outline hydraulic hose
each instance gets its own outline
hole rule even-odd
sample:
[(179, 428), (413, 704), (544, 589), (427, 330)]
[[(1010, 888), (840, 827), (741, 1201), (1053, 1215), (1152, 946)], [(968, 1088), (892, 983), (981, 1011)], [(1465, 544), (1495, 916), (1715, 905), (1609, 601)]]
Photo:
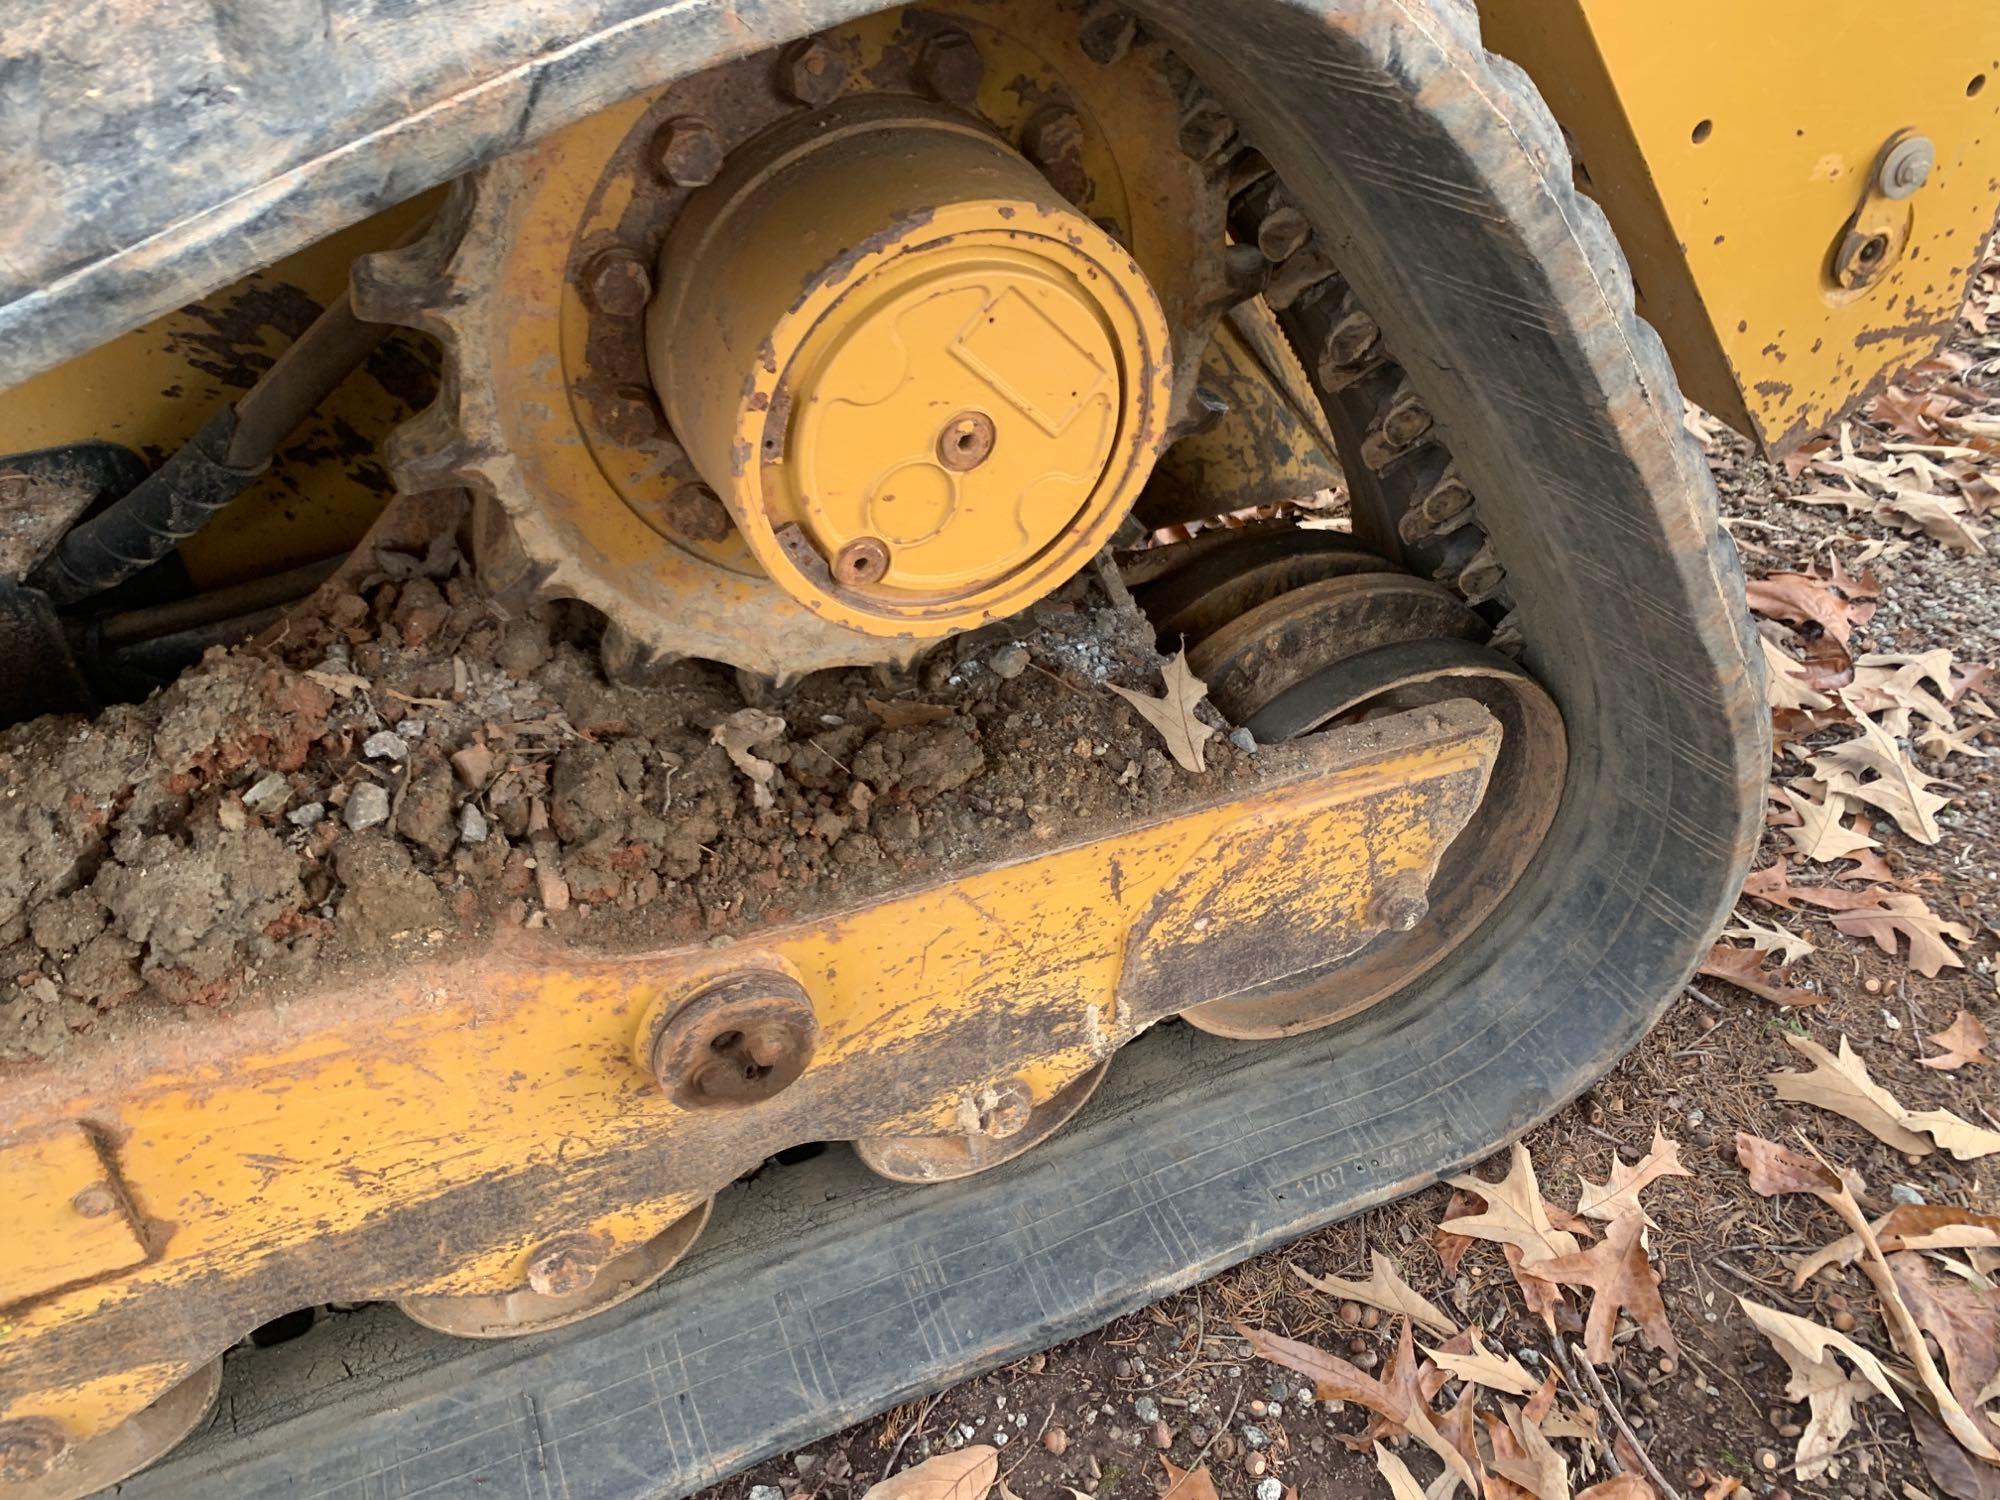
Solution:
[(280, 444), (392, 330), (390, 325), (365, 322), (354, 314), (348, 295), (343, 291), (237, 402), (218, 411), (161, 467), (96, 516), (71, 530), (29, 581), (58, 606), (69, 605), (114, 586), (161, 559), (182, 540), (196, 532), (263, 473)]

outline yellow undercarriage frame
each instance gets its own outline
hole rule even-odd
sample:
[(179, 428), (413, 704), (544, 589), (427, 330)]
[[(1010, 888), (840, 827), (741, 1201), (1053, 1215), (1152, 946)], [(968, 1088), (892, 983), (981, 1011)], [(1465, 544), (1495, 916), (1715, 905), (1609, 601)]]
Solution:
[(518, 930), (428, 964), (331, 978), (319, 993), (196, 1015), (10, 1074), (0, 1092), (0, 1185), (11, 1223), (0, 1288), (0, 1435), (29, 1429), (73, 1442), (111, 1428), (272, 1316), (324, 1301), (401, 1298), (422, 1320), (476, 1334), (511, 1303), (552, 1306), (696, 1215), (713, 1193), (778, 1150), (808, 1141), (852, 1140), (888, 1159), (911, 1143), (1005, 1134), (1091, 1073), (1138, 1032), (1189, 1007), (1263, 984), (1339, 983), (1337, 963), (1393, 924), (1381, 891), (1428, 885), (1446, 848), (1481, 802), (1501, 737), (1496, 721), (1475, 703), (1456, 700), (1265, 749), (1257, 781), (1190, 809), (819, 919), (668, 952), (584, 953)]

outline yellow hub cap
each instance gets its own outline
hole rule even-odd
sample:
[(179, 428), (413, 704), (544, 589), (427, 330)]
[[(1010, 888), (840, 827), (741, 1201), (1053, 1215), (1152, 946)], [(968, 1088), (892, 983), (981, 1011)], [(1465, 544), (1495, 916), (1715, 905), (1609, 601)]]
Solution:
[(941, 635), (1013, 613), (1072, 575), (1112, 534), (1142, 486), (1162, 441), (1171, 391), (1169, 336), (1162, 309), (1128, 253), (1065, 202), (1027, 162), (983, 131), (908, 100), (860, 100), (789, 123), (737, 153), (722, 177), (690, 201), (665, 248), (647, 332), (650, 366), (676, 436), (731, 511), (757, 563), (799, 600), (832, 621), (873, 634)]

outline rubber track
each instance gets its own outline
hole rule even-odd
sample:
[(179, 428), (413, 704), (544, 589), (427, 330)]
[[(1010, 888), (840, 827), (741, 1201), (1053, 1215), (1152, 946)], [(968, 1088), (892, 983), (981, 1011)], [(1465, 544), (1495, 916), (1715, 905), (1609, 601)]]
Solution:
[[(1163, 0), (1140, 8), (1169, 34), (1300, 198), (1360, 301), (1376, 316), (1480, 502), (1480, 523), (1507, 564), (1532, 668), (1563, 704), (1574, 748), (1568, 791), (1545, 858), (1480, 937), (1416, 989), (1338, 1029), (1277, 1046), (1235, 1046), (1170, 1026), (1133, 1044), (1080, 1122), (1020, 1163), (960, 1185), (911, 1190), (862, 1181), (843, 1150), (730, 1190), (723, 1223), (667, 1285), (569, 1333), (502, 1346), (438, 1346), (373, 1309), (276, 1351), (232, 1360), (223, 1405), (228, 1422), (128, 1488), (139, 1495), (254, 1493), (623, 1497), (679, 1494), (888, 1405), (1086, 1329), (1265, 1248), (1460, 1168), (1556, 1108), (1628, 1050), (1678, 990), (1726, 912), (1752, 848), (1767, 748), (1761, 684), (1737, 566), (1660, 343), (1633, 315), (1629, 277), (1600, 213), (1573, 193), (1562, 136), (1519, 70), (1482, 53), (1469, 4), (1358, 0), (1329, 15), (1298, 0)], [(283, 1396), (277, 1371), (318, 1367)]]

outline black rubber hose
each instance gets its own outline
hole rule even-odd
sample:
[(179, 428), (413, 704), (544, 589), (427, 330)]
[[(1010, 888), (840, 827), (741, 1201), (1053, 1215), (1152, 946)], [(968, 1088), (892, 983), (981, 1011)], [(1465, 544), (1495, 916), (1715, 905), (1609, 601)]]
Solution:
[(279, 445), (392, 330), (389, 325), (364, 322), (356, 316), (344, 291), (277, 360), (240, 400), (216, 413), (154, 473), (96, 516), (71, 530), (30, 581), (57, 605), (69, 605), (110, 588), (165, 557), (182, 540), (195, 533), (262, 473)]

